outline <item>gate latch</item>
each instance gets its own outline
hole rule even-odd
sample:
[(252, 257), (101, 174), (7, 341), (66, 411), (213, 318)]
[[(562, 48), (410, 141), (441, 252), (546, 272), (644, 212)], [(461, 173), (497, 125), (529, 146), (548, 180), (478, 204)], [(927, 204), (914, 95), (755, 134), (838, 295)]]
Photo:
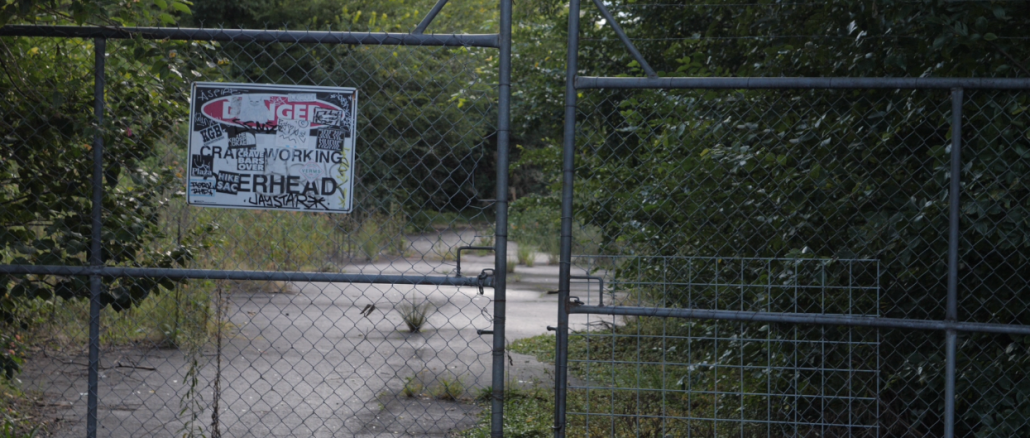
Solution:
[(477, 277), (478, 281), (479, 294), (484, 296), (484, 287), (492, 287), (493, 285), (492, 279), (495, 273), (494, 269), (488, 269), (483, 270)]
[(580, 306), (584, 304), (579, 298), (574, 296), (570, 296), (566, 302), (566, 312), (568, 313), (571, 308), (578, 306)]

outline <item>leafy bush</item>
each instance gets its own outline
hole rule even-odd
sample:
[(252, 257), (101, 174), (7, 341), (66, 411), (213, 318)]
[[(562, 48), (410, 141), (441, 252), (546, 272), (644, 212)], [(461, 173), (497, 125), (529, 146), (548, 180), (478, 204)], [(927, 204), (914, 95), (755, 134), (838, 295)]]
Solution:
[[(551, 254), (558, 254), (560, 239), (560, 225), (561, 221), (559, 205), (551, 198), (536, 196), (528, 196), (519, 199), (512, 203), (509, 214), (509, 238), (518, 243), (520, 250), (523, 246), (530, 247), (535, 247), (544, 252)], [(521, 253), (519, 259), (522, 264), (525, 259)]]
[[(157, 152), (187, 114), (183, 94), (187, 87), (180, 71), (186, 64), (183, 58), (193, 50), (206, 50), (204, 45), (129, 39), (110, 44), (106, 61), (107, 76), (104, 124), (96, 127), (93, 112), (93, 45), (78, 39), (11, 38), (0, 49), (8, 73), (0, 77), (1, 108), (5, 116), (0, 125), (4, 134), (0, 141), (0, 206), (0, 263), (81, 266), (90, 258), (92, 146), (95, 135), (104, 143), (103, 258), (108, 265), (168, 267), (184, 265), (200, 248), (184, 244), (161, 247), (152, 244), (163, 237), (158, 225), (161, 209), (179, 183), (170, 167), (161, 164)], [(87, 278), (40, 277), (0, 278), (0, 302), (6, 310), (12, 300), (57, 297), (71, 299), (89, 297)], [(174, 18), (164, 10), (189, 9), (183, 2), (136, 2), (109, 12), (107, 3), (92, 1), (78, 2), (70, 15), (80, 24), (91, 19), (130, 25)], [(101, 302), (118, 310), (129, 308), (153, 293), (173, 288), (175, 282), (165, 279), (106, 280)], [(38, 14), (48, 17), (68, 15), (41, 2), (0, 5), (0, 24), (35, 21)]]
[(20, 334), (0, 333), (0, 373), (5, 379), (9, 380), (13, 379), (15, 374), (20, 371), (21, 366), (24, 362), (26, 352), (26, 347)]

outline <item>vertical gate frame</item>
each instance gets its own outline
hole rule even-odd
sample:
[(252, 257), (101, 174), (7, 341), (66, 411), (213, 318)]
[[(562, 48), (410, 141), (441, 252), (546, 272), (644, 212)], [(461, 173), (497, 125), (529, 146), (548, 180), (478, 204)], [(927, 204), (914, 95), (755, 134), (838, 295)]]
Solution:
[[(991, 324), (959, 321), (957, 309), (960, 229), (962, 104), (964, 89), (1030, 91), (1030, 79), (1014, 78), (921, 78), (721, 77), (690, 77), (660, 78), (645, 70), (648, 77), (604, 77), (578, 76), (579, 20), (580, 0), (570, 0), (567, 56), (564, 139), (563, 146), (559, 296), (556, 335), (554, 437), (565, 437), (568, 363), (568, 314), (577, 314), (643, 316), (744, 322), (757, 321), (779, 322), (800, 325), (832, 325), (945, 331), (945, 377), (944, 438), (954, 438), (957, 332), (1001, 333), (1030, 335), (1030, 326), (1014, 324)], [(859, 317), (851, 315), (729, 311), (722, 310), (654, 308), (619, 306), (582, 306), (569, 303), (571, 256), (577, 91), (586, 89), (667, 89), (728, 90), (895, 89), (950, 90), (952, 107), (951, 119), (952, 135), (950, 153), (948, 259), (946, 317), (943, 321), (874, 317)], [(600, 0), (594, 0), (633, 56), (643, 65), (642, 58), (625, 35), (610, 17)]]
[(498, 107), (496, 182), (496, 192), (494, 296), (494, 318), (492, 358), (491, 438), (503, 438), (504, 377), (506, 301), (508, 190), (510, 124), (511, 40), (512, 0), (500, 0), (500, 11)]
[[(493, 287), (495, 291), (494, 308), (494, 327), (492, 333), (492, 388), (491, 437), (503, 437), (503, 395), (504, 385), (506, 264), (510, 118), (511, 40), (512, 0), (500, 0), (499, 34), (422, 34), (447, 0), (440, 1), (412, 33), (309, 31), (138, 27), (120, 28), (81, 26), (53, 26), (11, 25), (0, 27), (0, 36), (71, 38), (94, 39), (94, 112), (96, 124), (92, 149), (93, 153), (91, 232), (89, 266), (52, 266), (0, 264), (0, 274), (39, 274), (88, 276), (90, 280), (90, 300), (87, 409), (87, 438), (96, 438), (98, 425), (98, 389), (100, 344), (99, 340), (102, 284), (104, 277), (147, 277), (158, 276), (180, 279), (236, 279), (298, 281), (319, 281), (379, 284), (409, 284)], [(446, 276), (337, 274), (310, 272), (250, 271), (106, 267), (102, 258), (103, 147), (102, 132), (104, 106), (106, 39), (130, 39), (134, 38), (161, 40), (198, 40), (232, 42), (347, 44), (410, 46), (483, 47), (499, 49), (497, 159), (497, 214), (495, 238), (495, 274), (493, 279), (467, 278)]]
[[(102, 132), (104, 107), (106, 39), (99, 37), (94, 40), (94, 114), (96, 123), (93, 144), (93, 160), (91, 214), (91, 232), (89, 262), (91, 268), (96, 269), (103, 266), (102, 249), (103, 150)], [(101, 305), (100, 300), (103, 287), (101, 275), (94, 273), (90, 275), (90, 297), (88, 349), (87, 436), (91, 438), (96, 437), (98, 422), (98, 392), (100, 336), (100, 317)]]
[(570, 295), (573, 206), (573, 192), (575, 161), (574, 153), (577, 104), (577, 92), (575, 88), (575, 81), (577, 74), (580, 15), (580, 0), (569, 0), (568, 38), (565, 99), (565, 116), (563, 134), (560, 245), (558, 300), (556, 336), (554, 437), (559, 438), (565, 436), (565, 417), (567, 397), (568, 347)]

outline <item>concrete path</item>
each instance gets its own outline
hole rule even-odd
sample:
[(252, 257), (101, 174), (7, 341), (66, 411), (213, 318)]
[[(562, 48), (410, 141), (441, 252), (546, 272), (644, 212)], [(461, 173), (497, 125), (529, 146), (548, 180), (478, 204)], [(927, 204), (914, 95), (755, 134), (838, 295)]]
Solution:
[[(194, 409), (180, 402), (189, 389), (189, 365), (179, 350), (132, 348), (106, 349), (102, 355), (98, 437), (182, 436), (191, 412), (195, 412), (194, 429), (211, 437), (216, 369), (220, 368), (218, 418), (221, 435), (235, 437), (351, 437), (443, 436), (471, 426), (478, 420), (479, 408), (467, 402), (490, 386), (491, 335), (477, 335), (477, 330), (492, 330), (493, 290), (487, 287), (480, 296), (478, 288), (320, 283), (290, 284), (286, 293), (229, 293), (226, 330), (220, 356), (212, 345), (202, 356), (195, 386), (200, 396)], [(55, 436), (85, 437), (86, 355), (82, 353), (36, 356), (22, 374), (25, 388), (45, 393), (44, 412), (61, 420)], [(557, 288), (558, 267), (544, 264), (531, 267), (519, 266), (509, 278), (506, 341), (544, 334), (548, 325), (556, 325), (557, 297), (546, 292)], [(344, 272), (453, 275), (455, 262), (432, 260), (426, 250), (441, 247), (427, 238), (410, 239), (419, 256), (344, 266)], [(550, 386), (552, 366), (523, 355), (508, 354), (508, 385), (536, 382)], [(421, 333), (409, 333), (401, 315), (412, 301), (431, 303), (432, 310)], [(471, 276), (492, 265), (493, 255), (463, 255), (462, 273)], [(588, 293), (597, 294), (596, 285), (576, 282), (573, 293), (585, 301)], [(442, 237), (448, 247), (475, 237), (456, 232)], [(537, 254), (537, 262), (546, 263), (547, 255)], [(574, 328), (583, 328), (582, 321), (574, 318)], [(457, 400), (449, 400), (448, 392), (457, 393)]]

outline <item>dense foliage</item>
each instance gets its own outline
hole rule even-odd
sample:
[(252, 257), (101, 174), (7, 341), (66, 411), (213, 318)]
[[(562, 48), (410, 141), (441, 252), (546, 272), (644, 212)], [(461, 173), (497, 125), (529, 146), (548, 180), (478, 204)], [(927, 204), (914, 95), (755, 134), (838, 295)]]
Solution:
[[(57, 265), (87, 265), (90, 255), (92, 150), (94, 136), (100, 136), (104, 144), (103, 258), (108, 265), (170, 267), (183, 264), (196, 248), (187, 238), (167, 248), (152, 244), (164, 235), (157, 225), (160, 208), (169, 200), (173, 171), (155, 159), (161, 146), (187, 112), (182, 100), (185, 83), (182, 72), (183, 60), (176, 54), (189, 49), (184, 45), (134, 40), (108, 45), (106, 71), (105, 123), (97, 126), (93, 113), (93, 42), (73, 39), (4, 38), (0, 47), (3, 71), (0, 77), (0, 92), (3, 96), (0, 150), (0, 262), (16, 264)], [(10, 2), (3, 6), (0, 25), (36, 22), (121, 25), (171, 23), (175, 15), (190, 11), (184, 2), (158, 0), (151, 2), (116, 4), (100, 1), (50, 2)], [(53, 276), (4, 277), (0, 283), (0, 304), (5, 321), (11, 323), (24, 299), (58, 297), (73, 299), (89, 297), (88, 279)], [(131, 307), (150, 294), (174, 286), (168, 279), (106, 280), (101, 302), (119, 310)]]
[[(943, 318), (946, 289), (948, 146), (951, 140), (949, 95), (943, 92), (909, 91), (784, 92), (584, 91), (580, 95), (576, 190), (578, 219), (602, 230), (602, 252), (635, 255), (644, 261), (621, 268), (621, 277), (686, 281), (699, 271), (649, 256), (822, 258), (830, 262), (864, 258), (880, 260), (881, 273), (856, 279), (880, 286), (878, 309), (865, 310), (891, 317)], [(723, 5), (714, 2), (663, 6), (626, 4), (616, 9), (647, 60), (664, 76), (891, 76), (1026, 77), (1029, 54), (1024, 38), (1030, 12), (1024, 2), (848, 2)], [(1030, 323), (1030, 314), (1021, 310), (1029, 299), (1025, 266), (1030, 258), (1029, 191), (1022, 182), (1030, 165), (1026, 94), (1003, 92), (967, 93), (965, 108), (960, 318), (977, 321)], [(963, 434), (1025, 434), (1029, 417), (1016, 407), (1028, 393), (1022, 385), (1029, 345), (1019, 337), (971, 335), (962, 339), (959, 409)], [(891, 434), (941, 434), (942, 341), (934, 335), (890, 332), (881, 339), (883, 379), (891, 383), (881, 394), (886, 405), (879, 422)], [(581, 69), (586, 75), (638, 75), (640, 71), (590, 5), (585, 6)], [(695, 287), (691, 306), (818, 311), (792, 299)], [(736, 364), (751, 347), (766, 353), (748, 356), (749, 365), (765, 366), (784, 355), (761, 341), (748, 347), (725, 342), (716, 346), (695, 340), (694, 351), (709, 349), (710, 357), (683, 357), (683, 361), (718, 360)], [(849, 276), (828, 279), (787, 275), (791, 269), (772, 269), (774, 276), (760, 276), (761, 269), (720, 267), (722, 278), (747, 279), (758, 284), (848, 284)], [(771, 338), (818, 339), (822, 332), (799, 334), (786, 327), (772, 328)], [(674, 290), (659, 297), (686, 306), (686, 290)], [(828, 312), (840, 311), (839, 295), (819, 304)], [(782, 385), (800, 385), (804, 377), (784, 375)], [(723, 327), (753, 333), (759, 327)], [(554, 163), (554, 147), (551, 152), (540, 163)], [(833, 363), (829, 356), (810, 365)], [(696, 382), (701, 387), (725, 382)]]

